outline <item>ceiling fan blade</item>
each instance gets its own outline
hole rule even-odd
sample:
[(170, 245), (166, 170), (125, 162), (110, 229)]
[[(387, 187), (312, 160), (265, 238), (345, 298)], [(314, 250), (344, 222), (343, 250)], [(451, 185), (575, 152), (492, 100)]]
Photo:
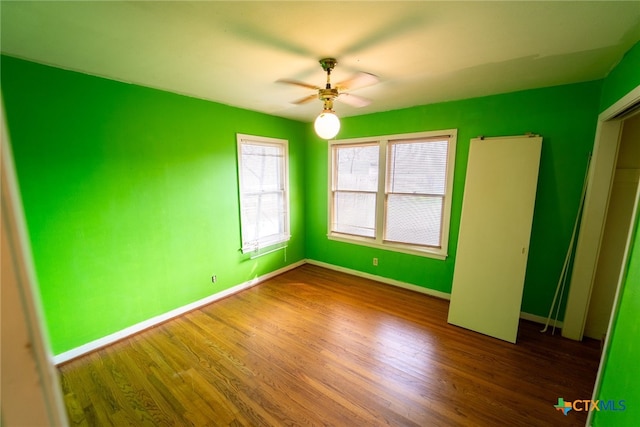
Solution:
[(368, 86), (375, 84), (379, 82), (379, 78), (372, 74), (364, 72), (360, 72), (350, 78), (335, 85), (340, 90), (352, 90), (363, 87)]
[(342, 102), (346, 104), (357, 108), (364, 107), (371, 104), (371, 100), (360, 96), (347, 93), (341, 93), (337, 98), (337, 100)]
[(313, 94), (297, 100), (296, 101), (292, 101), (293, 104), (295, 104), (299, 105), (308, 103), (318, 98), (318, 96), (317, 94)]
[(295, 85), (307, 88), (316, 90), (321, 89), (317, 86), (313, 85), (302, 82), (296, 80), (288, 79), (280, 79), (275, 82), (281, 83)]

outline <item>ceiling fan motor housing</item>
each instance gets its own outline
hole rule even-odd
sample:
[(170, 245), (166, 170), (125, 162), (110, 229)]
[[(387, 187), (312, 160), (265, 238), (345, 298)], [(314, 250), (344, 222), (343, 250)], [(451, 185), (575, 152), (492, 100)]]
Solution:
[(339, 94), (338, 90), (335, 88), (331, 88), (329, 89), (319, 89), (319, 93), (318, 95), (319, 99), (324, 101), (329, 100), (336, 98)]
[(325, 72), (330, 72), (337, 64), (337, 63), (336, 59), (332, 58), (324, 58), (319, 61), (322, 67)]

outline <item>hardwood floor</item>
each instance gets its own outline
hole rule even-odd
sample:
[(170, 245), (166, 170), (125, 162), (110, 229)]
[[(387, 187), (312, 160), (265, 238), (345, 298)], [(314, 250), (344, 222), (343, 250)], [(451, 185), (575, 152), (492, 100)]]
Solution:
[(571, 411), (565, 416), (554, 408), (560, 396), (567, 401), (590, 399), (599, 360), (599, 343), (595, 341), (580, 343), (538, 332), (542, 326), (522, 320), (517, 346), (447, 324), (448, 301), (309, 265), (305, 265), (254, 287), (61, 366), (60, 372), (71, 425), (122, 426), (279, 426), (283, 425), (390, 426), (542, 426), (585, 425), (586, 412)]

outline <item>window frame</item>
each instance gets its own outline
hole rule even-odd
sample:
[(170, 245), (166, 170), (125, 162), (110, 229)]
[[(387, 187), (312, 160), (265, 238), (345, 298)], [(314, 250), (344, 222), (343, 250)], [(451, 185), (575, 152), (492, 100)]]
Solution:
[[(328, 197), (327, 238), (332, 240), (416, 255), (443, 260), (447, 258), (450, 233), (451, 207), (453, 190), (457, 136), (457, 129), (443, 130), (345, 139), (328, 141)], [(448, 140), (447, 160), (445, 176), (446, 180), (441, 219), (441, 230), (440, 247), (394, 242), (385, 240), (386, 229), (385, 229), (387, 210), (386, 204), (388, 193), (387, 185), (389, 178), (389, 172), (387, 162), (389, 142), (407, 140)], [(377, 144), (379, 148), (378, 175), (378, 189), (376, 198), (375, 225), (374, 237), (365, 237), (332, 231), (332, 224), (334, 213), (334, 181), (338, 170), (334, 166), (334, 147), (349, 145), (365, 145), (367, 144)]]
[[(237, 161), (239, 209), (241, 250), (243, 254), (257, 252), (263, 249), (272, 247), (278, 245), (283, 245), (290, 240), (290, 203), (289, 170), (288, 140), (259, 136), (243, 134), (236, 134), (237, 144)], [(244, 144), (249, 145), (260, 145), (264, 146), (277, 147), (282, 150), (282, 164), (279, 173), (283, 189), (277, 192), (282, 192), (284, 211), (282, 220), (284, 229), (280, 233), (273, 235), (257, 239), (253, 242), (245, 241), (245, 233), (248, 228), (245, 207), (245, 194), (250, 193), (244, 190), (243, 182), (242, 163), (243, 159), (242, 148)]]

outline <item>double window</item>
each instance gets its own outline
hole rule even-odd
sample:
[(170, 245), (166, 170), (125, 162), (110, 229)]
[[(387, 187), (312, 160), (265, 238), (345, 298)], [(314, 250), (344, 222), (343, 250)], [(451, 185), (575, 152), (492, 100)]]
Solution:
[(330, 145), (330, 167), (329, 238), (443, 259), (447, 256), (447, 249), (455, 152), (456, 130), (333, 141)]
[(240, 196), (242, 247), (243, 253), (257, 251), (261, 249), (288, 241), (290, 237), (289, 224), (288, 168), (287, 164), (288, 154), (288, 142), (285, 140), (237, 134), (238, 150), (238, 161)]

